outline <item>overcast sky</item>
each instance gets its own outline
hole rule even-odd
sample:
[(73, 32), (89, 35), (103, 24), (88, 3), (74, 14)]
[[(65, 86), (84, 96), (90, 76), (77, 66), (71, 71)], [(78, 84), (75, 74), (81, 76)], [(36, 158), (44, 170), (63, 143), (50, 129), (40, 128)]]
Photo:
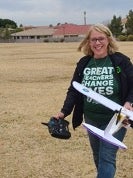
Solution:
[(87, 24), (102, 23), (105, 21), (112, 19), (113, 15), (124, 17), (129, 14), (129, 10), (133, 9), (133, 0), (99, 0), (101, 1), (95, 0), (0, 0), (0, 18), (5, 19), (10, 19), (16, 22), (18, 26), (21, 24), (24, 26), (27, 25), (41, 26), (42, 25), (51, 25), (49, 24), (55, 25), (58, 23), (63, 23), (68, 22), (66, 23), (84, 24), (84, 10), (86, 13), (86, 20)]

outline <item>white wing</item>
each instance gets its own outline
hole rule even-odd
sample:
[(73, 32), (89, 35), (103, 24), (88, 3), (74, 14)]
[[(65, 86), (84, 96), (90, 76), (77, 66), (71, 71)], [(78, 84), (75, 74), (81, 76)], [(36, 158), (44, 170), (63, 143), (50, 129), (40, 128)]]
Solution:
[(114, 137), (109, 133), (105, 135), (104, 131), (97, 128), (91, 125), (86, 123), (82, 123), (82, 124), (87, 130), (101, 139), (105, 141), (118, 147), (122, 149), (127, 149), (127, 146), (123, 143)]
[(104, 106), (109, 108), (114, 111), (118, 111), (118, 113), (121, 109), (121, 113), (122, 113), (129, 117), (130, 120), (133, 120), (133, 112), (127, 109), (111, 100), (96, 92), (91, 89), (86, 87), (75, 81), (73, 83), (74, 88), (80, 92), (88, 97), (89, 97), (101, 104), (104, 105)]

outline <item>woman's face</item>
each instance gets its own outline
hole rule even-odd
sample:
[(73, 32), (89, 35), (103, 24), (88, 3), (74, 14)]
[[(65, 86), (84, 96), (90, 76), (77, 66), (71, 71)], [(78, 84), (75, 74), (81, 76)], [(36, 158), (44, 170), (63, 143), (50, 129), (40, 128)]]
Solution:
[(99, 59), (97, 58), (102, 58), (106, 56), (107, 56), (108, 52), (108, 46), (109, 42), (107, 37), (104, 33), (96, 31), (97, 30), (93, 30), (91, 33), (90, 38), (90, 44), (91, 50), (92, 50), (94, 54), (94, 58)]

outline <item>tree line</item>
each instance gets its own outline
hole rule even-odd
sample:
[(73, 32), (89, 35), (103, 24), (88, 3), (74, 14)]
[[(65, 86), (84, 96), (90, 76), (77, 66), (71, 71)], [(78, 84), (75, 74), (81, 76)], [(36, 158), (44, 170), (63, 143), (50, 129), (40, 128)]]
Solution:
[(17, 32), (22, 31), (22, 28), (18, 27), (16, 22), (15, 22), (12, 20), (8, 19), (4, 19), (0, 18), (0, 39), (6, 40), (11, 38), (11, 34)]
[(111, 21), (108, 25), (109, 28), (113, 34), (118, 40), (123, 41), (127, 41), (125, 40), (132, 41), (133, 41), (133, 11), (131, 10), (130, 10), (128, 15), (127, 16), (125, 20), (127, 21), (124, 23), (123, 24), (121, 16), (117, 17), (115, 16), (117, 15), (114, 15)]

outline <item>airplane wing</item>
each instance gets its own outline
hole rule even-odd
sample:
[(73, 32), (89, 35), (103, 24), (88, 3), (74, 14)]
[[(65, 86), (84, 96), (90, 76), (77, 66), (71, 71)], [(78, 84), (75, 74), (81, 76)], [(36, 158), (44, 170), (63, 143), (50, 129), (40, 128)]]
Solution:
[(81, 93), (87, 96), (88, 97), (89, 97), (108, 108), (114, 111), (120, 112), (119, 111), (129, 117), (129, 119), (133, 121), (133, 111), (131, 111), (118, 104), (102, 95), (96, 92), (91, 89), (86, 87), (79, 83), (75, 81), (73, 83), (73, 87)]
[(118, 147), (122, 149), (127, 149), (127, 146), (123, 143), (114, 137), (109, 133), (105, 135), (104, 131), (97, 128), (91, 125), (86, 123), (82, 123), (83, 126), (90, 132), (101, 139), (105, 141)]

